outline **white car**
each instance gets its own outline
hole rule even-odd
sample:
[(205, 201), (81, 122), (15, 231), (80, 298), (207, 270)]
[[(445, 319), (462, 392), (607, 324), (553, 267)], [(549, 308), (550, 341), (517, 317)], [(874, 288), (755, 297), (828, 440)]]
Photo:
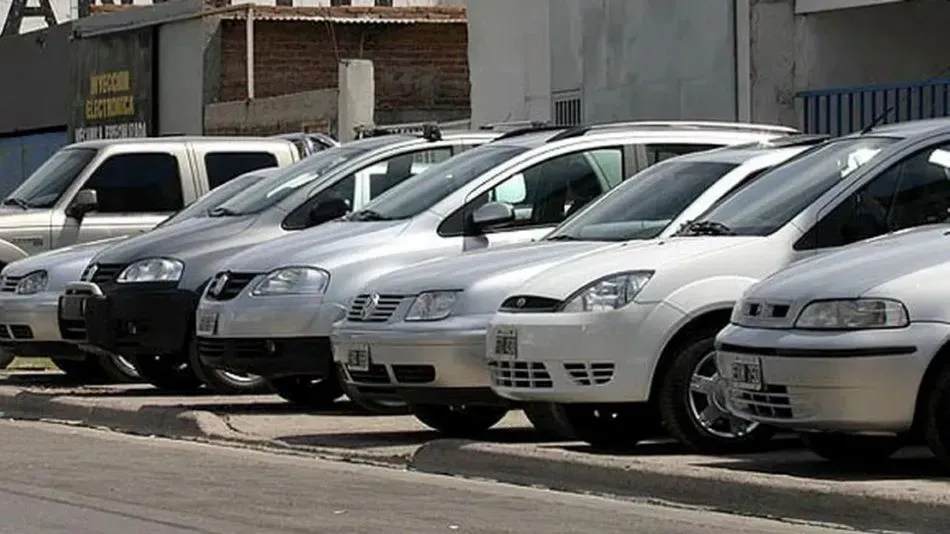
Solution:
[[(493, 370), (492, 389), (503, 397), (519, 401), (564, 403), (565, 415), (579, 437), (595, 445), (628, 445), (645, 438), (659, 421), (681, 442), (702, 452), (717, 453), (747, 449), (768, 438), (773, 429), (735, 416), (725, 409), (725, 384), (717, 369), (713, 342), (718, 331), (728, 324), (733, 304), (750, 285), (795, 261), (888, 232), (944, 220), (950, 208), (950, 179), (929, 169), (950, 167), (950, 120), (942, 119), (889, 125), (826, 142), (765, 173), (753, 183), (710, 209), (676, 236), (594, 254), (544, 271), (510, 294), (493, 319), (488, 334), (487, 358)], [(769, 313), (784, 313), (779, 307)]]

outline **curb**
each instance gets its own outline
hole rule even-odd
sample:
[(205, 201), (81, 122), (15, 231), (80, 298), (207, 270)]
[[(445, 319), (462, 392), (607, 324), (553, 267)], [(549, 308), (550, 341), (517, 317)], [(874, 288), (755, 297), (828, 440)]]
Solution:
[(864, 530), (942, 534), (947, 531), (947, 519), (950, 515), (950, 502), (919, 501), (858, 490), (844, 490), (827, 483), (807, 484), (797, 483), (793, 477), (770, 475), (766, 479), (743, 478), (728, 470), (689, 466), (681, 466), (671, 469), (636, 461), (625, 465), (608, 465), (595, 459), (587, 461), (556, 450), (528, 453), (467, 440), (442, 439), (425, 443), (413, 456), (408, 468), (427, 473), (490, 479), (525, 486), (539, 486), (557, 490), (627, 497), (655, 502), (673, 503), (741, 514), (824, 523), (830, 522)]

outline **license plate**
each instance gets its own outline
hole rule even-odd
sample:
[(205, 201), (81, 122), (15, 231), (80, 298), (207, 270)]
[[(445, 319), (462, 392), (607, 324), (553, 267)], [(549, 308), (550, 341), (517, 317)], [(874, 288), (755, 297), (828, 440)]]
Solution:
[(736, 357), (731, 366), (731, 378), (732, 386), (739, 389), (759, 391), (763, 388), (762, 371), (761, 361), (759, 357)]
[(366, 372), (369, 370), (370, 362), (370, 353), (368, 345), (359, 345), (350, 348), (347, 354), (347, 369), (350, 370), (360, 372)]
[(59, 315), (62, 319), (75, 321), (84, 320), (85, 316), (86, 302), (89, 296), (83, 295), (65, 295), (60, 297), (59, 310)]
[(217, 333), (218, 314), (215, 312), (202, 312), (199, 317), (196, 330), (198, 334), (213, 335)]
[(494, 353), (500, 359), (517, 359), (518, 355), (518, 337), (517, 330), (513, 328), (498, 328), (495, 334), (495, 342)]

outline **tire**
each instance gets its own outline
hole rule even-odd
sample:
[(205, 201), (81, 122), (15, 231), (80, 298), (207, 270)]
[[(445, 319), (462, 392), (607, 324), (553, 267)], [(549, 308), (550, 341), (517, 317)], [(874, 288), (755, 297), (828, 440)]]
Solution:
[(527, 403), (523, 408), (524, 413), (535, 429), (540, 435), (546, 439), (563, 440), (573, 440), (578, 439), (575, 435), (573, 429), (568, 421), (562, 405), (551, 403)]
[(91, 356), (87, 356), (81, 360), (57, 358), (50, 358), (54, 365), (66, 374), (67, 377), (77, 382), (87, 384), (99, 384), (111, 382), (107, 374), (99, 364), (98, 358)]
[(138, 383), (142, 382), (142, 378), (130, 360), (120, 356), (109, 356), (101, 355), (97, 357), (99, 366), (112, 383)]
[(558, 405), (573, 435), (597, 449), (610, 450), (623, 450), (635, 447), (639, 442), (652, 436), (657, 428), (656, 418), (649, 407), (639, 404), (565, 404)]
[(506, 415), (509, 409), (491, 406), (460, 406), (420, 404), (410, 406), (411, 412), (419, 421), (433, 429), (449, 437), (471, 437), (480, 435), (499, 422)]
[(801, 433), (801, 438), (805, 445), (810, 451), (826, 460), (842, 465), (859, 466), (872, 466), (890, 457), (903, 446), (904, 442), (901, 438), (889, 436), (867, 436), (836, 433), (809, 433)]
[(269, 393), (273, 391), (270, 385), (264, 378), (256, 375), (232, 372), (207, 366), (200, 360), (197, 350), (196, 341), (193, 336), (188, 345), (189, 366), (198, 379), (214, 392), (223, 395), (243, 395)]
[(694, 451), (704, 454), (730, 454), (750, 452), (762, 449), (770, 440), (774, 432), (773, 428), (745, 420), (730, 414), (724, 407), (726, 394), (723, 382), (715, 366), (714, 338), (719, 329), (711, 329), (695, 333), (677, 348), (672, 365), (662, 379), (657, 400), (660, 416), (664, 425), (674, 438)]
[(929, 391), (924, 391), (922, 422), (923, 435), (928, 446), (938, 460), (944, 471), (950, 473), (950, 410), (950, 364), (945, 364), (938, 372)]
[(16, 357), (12, 354), (5, 351), (0, 351), (0, 370), (5, 369), (14, 361)]
[(293, 404), (312, 409), (326, 409), (333, 405), (335, 401), (343, 396), (343, 389), (336, 378), (326, 379), (316, 379), (309, 377), (293, 376), (270, 380), (270, 387), (279, 396)]
[(402, 401), (396, 400), (372, 399), (361, 394), (354, 388), (346, 384), (344, 380), (340, 376), (339, 381), (347, 397), (358, 407), (365, 411), (376, 414), (383, 415), (405, 415), (411, 413), (408, 404)]
[(187, 360), (181, 356), (164, 356), (134, 356), (131, 360), (142, 379), (159, 389), (171, 392), (177, 392), (188, 393), (197, 391), (202, 387), (203, 383), (188, 364)]

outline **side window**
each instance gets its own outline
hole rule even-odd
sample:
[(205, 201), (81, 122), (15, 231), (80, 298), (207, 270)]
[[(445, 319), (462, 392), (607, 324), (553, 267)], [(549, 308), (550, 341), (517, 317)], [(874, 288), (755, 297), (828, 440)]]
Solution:
[(847, 198), (821, 219), (796, 245), (796, 249), (823, 248), (841, 246), (894, 231), (946, 221), (950, 207), (950, 145), (944, 145), (937, 148), (926, 149), (911, 156), (882, 173)]
[(667, 159), (696, 152), (719, 148), (723, 145), (697, 144), (654, 144), (645, 146), (647, 157), (647, 164), (651, 166)]
[(380, 162), (371, 167), (357, 173), (358, 180), (364, 176), (369, 182), (369, 200), (374, 199), (386, 191), (410, 177), (421, 172), (430, 166), (452, 158), (453, 152), (451, 147), (440, 147), (431, 149), (401, 154)]
[(283, 228), (290, 230), (297, 230), (306, 228), (311, 226), (310, 215), (310, 211), (320, 203), (331, 198), (341, 198), (347, 202), (348, 206), (352, 209), (355, 191), (355, 184), (356, 180), (355, 175), (349, 175), (311, 197), (295, 209), (287, 216), (283, 222)]
[(277, 160), (273, 154), (266, 152), (209, 152), (204, 157), (210, 189), (217, 187), (246, 172), (262, 168), (279, 166)]
[(116, 155), (109, 158), (100, 165), (85, 184), (84, 188), (96, 190), (98, 201), (97, 213), (175, 212), (182, 208), (184, 203), (179, 165), (176, 157), (167, 153), (134, 153)]
[[(555, 225), (574, 213), (603, 192), (622, 180), (622, 147), (614, 147), (565, 154), (540, 163), (508, 178), (488, 191), (469, 201), (445, 220), (438, 231), (443, 236), (462, 235), (473, 212), (486, 202), (501, 202), (511, 205), (515, 212), (515, 220), (505, 226), (493, 228), (493, 232), (532, 227)], [(600, 166), (597, 161), (619, 161), (618, 164)]]

